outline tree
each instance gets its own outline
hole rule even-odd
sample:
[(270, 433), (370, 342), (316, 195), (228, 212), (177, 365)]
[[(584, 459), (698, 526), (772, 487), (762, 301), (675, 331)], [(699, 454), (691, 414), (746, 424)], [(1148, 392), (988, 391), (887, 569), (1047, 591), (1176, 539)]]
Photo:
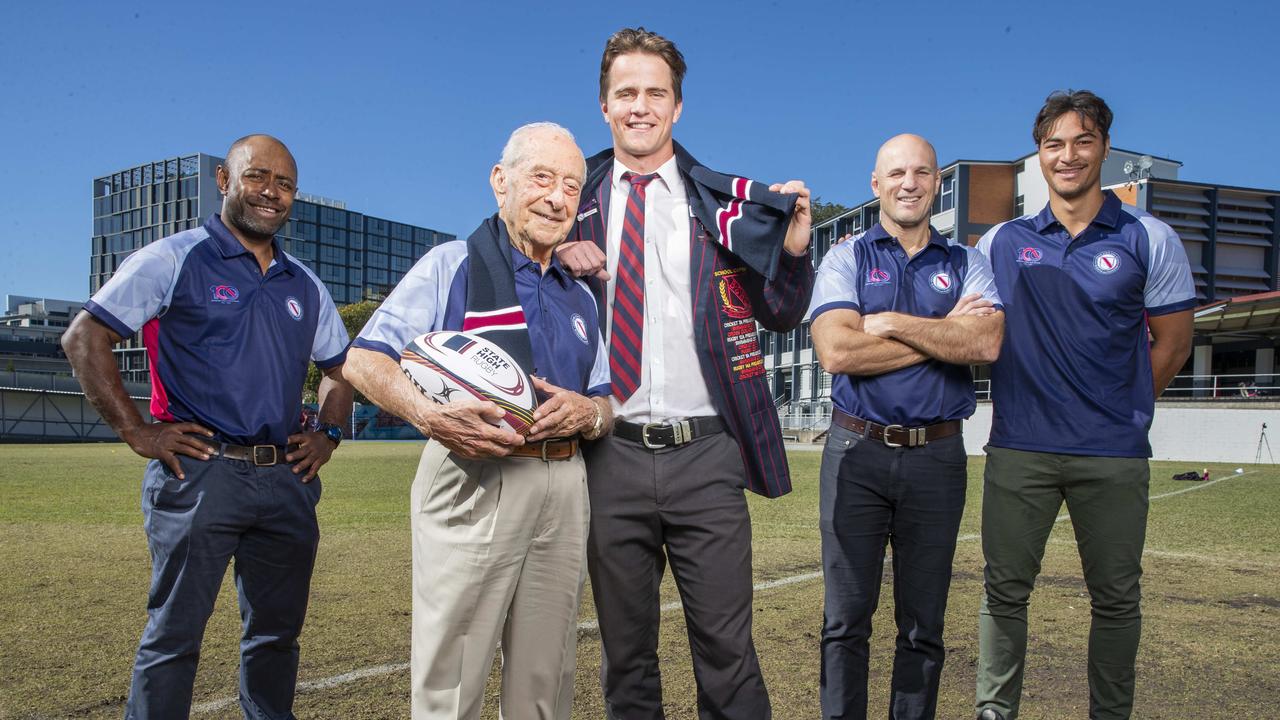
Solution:
[[(348, 336), (354, 339), (380, 305), (381, 301), (365, 300), (361, 302), (345, 305), (338, 308), (338, 313), (346, 329)], [(323, 373), (313, 364), (309, 366), (307, 378), (304, 387), (304, 402), (313, 403), (318, 401), (318, 388)], [(369, 402), (357, 392), (355, 402), (362, 403)]]
[(832, 202), (831, 203), (823, 202), (819, 196), (814, 196), (811, 201), (812, 224), (815, 226), (848, 211), (848, 208), (838, 203)]

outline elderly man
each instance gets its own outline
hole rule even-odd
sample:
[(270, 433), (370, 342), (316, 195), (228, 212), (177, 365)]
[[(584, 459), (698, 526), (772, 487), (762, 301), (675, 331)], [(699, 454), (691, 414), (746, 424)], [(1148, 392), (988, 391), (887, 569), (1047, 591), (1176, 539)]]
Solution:
[[(228, 564), (233, 557), (242, 618), (240, 702), (245, 718), (291, 718), (299, 647), (319, 533), (315, 510), (321, 492), (317, 472), (343, 437), (339, 425), (350, 414), (352, 390), (340, 377), (348, 337), (326, 288), (310, 270), (283, 251), (273, 237), (289, 216), (297, 181), (296, 162), (282, 142), (263, 134), (236, 140), (216, 174), (224, 205), (201, 226), (157, 241), (136, 251), (88, 303), (64, 336), (63, 345), (92, 404), (135, 453), (150, 458), (143, 484), (142, 507), (153, 564), (148, 620), (136, 658), (125, 717), (133, 719), (187, 717), (203, 632)], [(151, 362), (153, 424), (145, 424), (124, 390), (110, 347), (142, 329)], [(298, 426), (308, 359), (326, 371), (320, 389), (322, 429), (308, 432)]]
[(928, 222), (940, 178), (934, 147), (920, 136), (902, 134), (887, 141), (878, 152), (870, 186), (881, 204), (881, 220), (863, 235), (832, 249), (819, 268), (810, 312), (815, 350), (823, 367), (832, 374), (833, 422), (824, 452), (820, 478), (820, 519), (826, 595), (821, 649), (821, 697), (824, 718), (863, 718), (867, 717), (868, 637), (879, 597), (886, 543), (893, 546), (893, 577), (898, 631), (888, 717), (901, 720), (933, 718), (944, 658), (943, 625), (957, 534), (965, 502), (967, 475), (961, 422), (975, 411), (976, 401), (969, 365), (994, 361), (1001, 343), (1003, 318), (989, 265), (976, 249), (948, 243)]
[[(594, 299), (585, 284), (571, 277), (551, 252), (573, 225), (585, 174), (584, 158), (568, 131), (551, 123), (535, 123), (514, 131), (489, 179), (499, 208), (467, 241), (445, 243), (421, 258), (355, 339), (349, 363), (352, 382), (374, 402), (414, 424), (428, 437), (411, 494), (413, 556), (412, 714), (413, 718), (478, 718), (497, 643), (503, 651), (501, 713), (504, 718), (569, 718), (574, 694), (577, 610), (586, 573), (588, 505), (585, 471), (576, 436), (597, 438), (611, 427), (611, 412), (605, 395), (609, 381)], [(492, 425), (504, 414), (494, 403), (471, 401), (437, 405), (417, 390), (396, 365), (400, 350), (418, 334), (435, 330), (465, 330), (483, 334), (502, 346), (535, 377), (535, 387), (551, 396), (535, 412), (536, 421), (527, 439)], [(514, 332), (509, 321), (486, 329), (484, 318), (503, 308), (520, 311), (525, 321)]]

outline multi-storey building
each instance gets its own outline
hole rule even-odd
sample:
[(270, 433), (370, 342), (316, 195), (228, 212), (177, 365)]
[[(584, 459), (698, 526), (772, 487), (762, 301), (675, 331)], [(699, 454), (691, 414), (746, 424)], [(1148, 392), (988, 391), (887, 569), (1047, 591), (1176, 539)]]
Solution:
[[(1208, 303), (1239, 295), (1277, 289), (1280, 256), (1280, 191), (1242, 188), (1178, 180), (1179, 161), (1113, 148), (1102, 169), (1102, 183), (1126, 201), (1168, 222), (1179, 234), (1188, 253), (1201, 303)], [(930, 224), (951, 241), (972, 245), (995, 224), (1038, 211), (1048, 203), (1048, 190), (1034, 153), (1012, 161), (957, 160), (941, 169), (941, 189), (935, 200)], [(761, 332), (761, 344), (776, 401), (794, 416), (826, 415), (830, 409), (831, 376), (820, 368), (813, 350), (807, 322), (788, 333)], [(1199, 375), (1233, 372), (1272, 373), (1275, 342), (1271, 337), (1200, 337), (1188, 371)], [(815, 263), (819, 263), (833, 245), (868, 229), (879, 220), (879, 201), (874, 198), (814, 227), (812, 238)], [(974, 369), (981, 390), (988, 375), (985, 368)]]
[(71, 369), (59, 343), (62, 334), (83, 305), (83, 302), (15, 295), (7, 295), (4, 311), (0, 316), (0, 371), (7, 372), (32, 373), (43, 375), (71, 375)]
[[(455, 239), (455, 235), (351, 211), (341, 202), (299, 192), (288, 221), (278, 236), (285, 250), (315, 271), (339, 305), (384, 296), (425, 252), (437, 244)], [(100, 177), (93, 181), (93, 231), (89, 281), (90, 295), (102, 286), (130, 253), (157, 239), (196, 226), (222, 207), (214, 172), (224, 159), (201, 153), (151, 162)], [(147, 375), (146, 357), (139, 338), (134, 337), (117, 349), (121, 369), (127, 380), (145, 382)]]

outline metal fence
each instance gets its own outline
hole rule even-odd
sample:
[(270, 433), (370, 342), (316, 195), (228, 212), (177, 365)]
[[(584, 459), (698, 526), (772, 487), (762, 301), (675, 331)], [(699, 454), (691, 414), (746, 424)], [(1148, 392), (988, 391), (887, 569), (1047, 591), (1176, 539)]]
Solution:
[[(1252, 374), (1182, 375), (1175, 377), (1161, 397), (1161, 401), (1237, 401), (1241, 402), (1280, 401), (1280, 374)], [(829, 398), (820, 402), (789, 402), (779, 408), (779, 419), (785, 435), (791, 439), (800, 439), (806, 434), (819, 432), (829, 426), (831, 415)], [(986, 402), (991, 400), (991, 380), (975, 380), (975, 391), (978, 401)]]

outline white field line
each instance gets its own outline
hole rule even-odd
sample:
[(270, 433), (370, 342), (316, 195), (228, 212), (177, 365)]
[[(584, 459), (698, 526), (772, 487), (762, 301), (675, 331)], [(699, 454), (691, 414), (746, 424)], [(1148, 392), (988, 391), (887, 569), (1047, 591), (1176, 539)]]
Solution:
[[(1280, 569), (1280, 563), (1273, 563), (1197, 553), (1193, 553), (1144, 548), (1142, 556), (1174, 560), (1184, 560), (1208, 565), (1219, 568), (1235, 567), (1252, 569), (1257, 568), (1269, 570)], [(1077, 544), (1074, 539), (1051, 540), (1047, 542), (1052, 545), (1076, 547)]]
[[(297, 683), (297, 690), (299, 694), (323, 690), (368, 678), (396, 673), (409, 669), (409, 663), (394, 663), (367, 667), (321, 679)], [(823, 574), (819, 571), (789, 576), (759, 583), (752, 587), (757, 592), (819, 579)], [(1152, 501), (1207, 488), (1230, 478), (1250, 474), (1257, 471), (1249, 470), (1241, 474), (1228, 475), (1190, 487), (1150, 497)], [(223, 698), (198, 704), (192, 706), (192, 714), (205, 714), (222, 710), (237, 703), (239, 698)], [(1187, 555), (1148, 550), (1145, 554), (1161, 555), (1217, 561), (1206, 556)], [(598, 620), (591, 619), (580, 622), (577, 627), (579, 631), (598, 630)], [(682, 608), (682, 603), (677, 600), (662, 605), (659, 610), (664, 614)], [(969, 542), (980, 539), (980, 534), (958, 535), (957, 542)], [(1068, 513), (1057, 517), (1054, 522), (1059, 523), (1069, 518)]]

